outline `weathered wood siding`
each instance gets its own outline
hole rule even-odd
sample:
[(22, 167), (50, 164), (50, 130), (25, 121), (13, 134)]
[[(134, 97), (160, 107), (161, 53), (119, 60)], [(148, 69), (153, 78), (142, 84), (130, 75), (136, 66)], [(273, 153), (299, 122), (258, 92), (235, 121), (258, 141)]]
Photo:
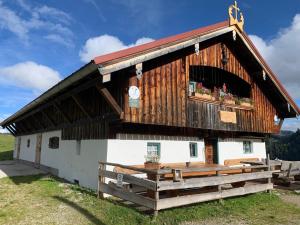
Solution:
[[(275, 128), (273, 118), (276, 113), (276, 109), (267, 98), (256, 82), (252, 75), (247, 72), (247, 68), (241, 63), (235, 53), (229, 47), (225, 45), (226, 54), (228, 58), (228, 62), (225, 67), (222, 64), (222, 43), (213, 43), (202, 47), (198, 56), (194, 53), (193, 49), (186, 50), (179, 53), (145, 63), (149, 69), (144, 70), (142, 79), (138, 80), (133, 72), (126, 87), (135, 85), (139, 87), (141, 93), (140, 102), (140, 107), (137, 109), (128, 107), (128, 94), (125, 90), (124, 97), (124, 110), (126, 122), (135, 123), (154, 124), (182, 127), (188, 127), (229, 131), (235, 131), (265, 133), (273, 133)], [(228, 107), (226, 110), (231, 111), (235, 111), (237, 115), (237, 124), (224, 123), (220, 121), (219, 115), (219, 111), (223, 109), (221, 105), (211, 104), (189, 99), (188, 94), (189, 71), (190, 66), (207, 66), (219, 68), (236, 75), (241, 79), (247, 82), (251, 87), (251, 96), (254, 102), (254, 110), (237, 109)]]

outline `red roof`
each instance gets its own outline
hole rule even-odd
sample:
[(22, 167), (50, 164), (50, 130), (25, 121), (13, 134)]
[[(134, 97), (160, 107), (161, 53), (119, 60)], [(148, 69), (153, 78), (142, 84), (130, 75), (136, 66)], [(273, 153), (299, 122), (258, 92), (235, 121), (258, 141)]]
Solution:
[(104, 55), (100, 56), (97, 57), (93, 60), (95, 64), (101, 64), (122, 58), (127, 57), (143, 52), (156, 48), (160, 47), (164, 45), (176, 42), (183, 41), (186, 39), (189, 39), (195, 36), (203, 35), (203, 34), (228, 27), (229, 25), (228, 21), (224, 21), (219, 23), (205, 27), (200, 28), (187, 32), (172, 36), (161, 39), (148, 43), (123, 50)]

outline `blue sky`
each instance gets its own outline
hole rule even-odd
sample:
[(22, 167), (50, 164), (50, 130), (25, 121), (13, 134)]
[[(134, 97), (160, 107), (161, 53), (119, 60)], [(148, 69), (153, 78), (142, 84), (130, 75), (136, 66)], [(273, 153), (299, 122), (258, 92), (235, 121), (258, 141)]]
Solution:
[[(226, 20), (228, 7), (234, 1), (226, 1), (212, 0), (208, 1), (192, 0), (187, 1), (167, 0), (68, 0), (61, 1), (47, 0), (0, 0), (0, 120), (12, 114), (61, 79), (69, 75), (90, 60), (93, 56), (128, 47), (211, 24)], [(300, 105), (300, 59), (298, 55), (300, 51), (300, 0), (272, 1), (271, 5), (269, 0), (244, 0), (238, 2), (245, 18), (245, 29), (285, 86)], [(288, 129), (300, 128), (299, 120), (289, 120), (283, 125)]]

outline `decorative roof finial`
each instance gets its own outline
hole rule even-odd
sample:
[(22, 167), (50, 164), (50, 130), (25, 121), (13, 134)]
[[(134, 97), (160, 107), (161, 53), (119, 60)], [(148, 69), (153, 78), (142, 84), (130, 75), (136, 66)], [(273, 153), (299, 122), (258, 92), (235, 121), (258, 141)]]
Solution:
[(230, 26), (235, 25), (237, 25), (240, 30), (243, 31), (244, 23), (244, 17), (242, 13), (241, 11), (240, 13), (240, 8), (238, 8), (237, 1), (234, 1), (234, 4), (229, 6), (228, 10), (229, 16), (229, 22)]

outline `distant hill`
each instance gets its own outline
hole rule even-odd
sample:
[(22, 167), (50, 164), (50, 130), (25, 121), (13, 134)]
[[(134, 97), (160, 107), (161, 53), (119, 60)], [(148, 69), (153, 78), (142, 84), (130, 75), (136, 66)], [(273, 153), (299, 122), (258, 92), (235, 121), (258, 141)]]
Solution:
[(272, 135), (268, 140), (267, 138), (266, 145), (267, 151), (270, 155), (271, 159), (275, 159), (276, 158), (284, 160), (299, 161), (300, 161), (300, 130), (299, 128), (296, 132), (288, 131), (283, 131), (278, 135)]
[(12, 160), (13, 158), (13, 152), (15, 140), (14, 136), (13, 136), (9, 134), (4, 134), (0, 133), (0, 161), (5, 160)]

